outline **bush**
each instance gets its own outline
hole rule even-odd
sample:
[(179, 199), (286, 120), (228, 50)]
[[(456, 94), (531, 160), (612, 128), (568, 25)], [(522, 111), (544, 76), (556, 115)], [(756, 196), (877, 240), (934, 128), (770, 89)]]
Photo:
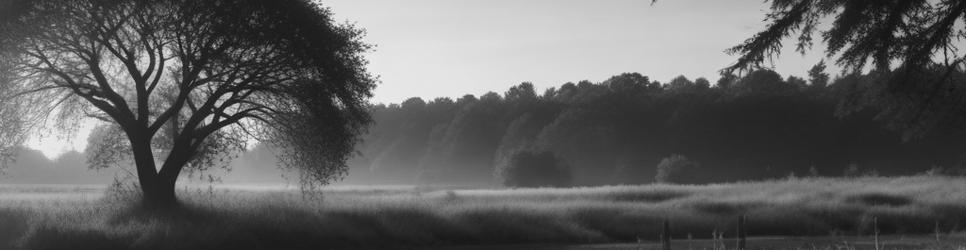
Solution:
[(655, 181), (661, 183), (693, 184), (698, 182), (697, 176), (699, 164), (688, 159), (684, 156), (675, 154), (663, 159), (657, 166), (657, 173), (655, 177)]
[(551, 152), (535, 152), (524, 150), (513, 153), (507, 163), (501, 167), (498, 174), (502, 181), (503, 185), (510, 187), (566, 187), (571, 185), (571, 175), (570, 170), (556, 155)]

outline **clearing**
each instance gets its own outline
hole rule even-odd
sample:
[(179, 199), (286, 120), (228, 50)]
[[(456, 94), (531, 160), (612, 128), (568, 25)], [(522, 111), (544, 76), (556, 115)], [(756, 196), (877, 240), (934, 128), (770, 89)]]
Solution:
[(323, 190), (321, 198), (289, 188), (264, 188), (229, 186), (186, 187), (179, 192), (187, 207), (179, 213), (154, 214), (132, 208), (130, 198), (97, 186), (46, 186), (0, 185), (0, 248), (58, 249), (63, 248), (140, 249), (208, 249), (347, 248), (424, 247), (445, 249), (540, 248), (603, 249), (607, 248), (656, 249), (663, 219), (669, 220), (676, 249), (710, 248), (712, 231), (723, 232), (728, 245), (733, 245), (737, 215), (746, 215), (750, 246), (818, 249), (867, 248), (871, 246), (875, 219), (883, 241), (888, 248), (915, 248), (955, 249), (965, 241), (959, 232), (966, 223), (966, 178), (916, 176), (891, 178), (882, 177), (850, 179), (816, 178), (705, 185), (665, 185), (619, 186), (556, 189), (449, 189), (417, 187), (333, 187)]

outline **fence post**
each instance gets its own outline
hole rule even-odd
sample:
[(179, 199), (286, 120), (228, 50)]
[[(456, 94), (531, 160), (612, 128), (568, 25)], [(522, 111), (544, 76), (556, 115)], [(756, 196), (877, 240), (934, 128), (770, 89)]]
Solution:
[(717, 228), (715, 228), (712, 233), (712, 249), (716, 250), (718, 249), (718, 245), (717, 240), (718, 242), (718, 237)]
[(746, 249), (747, 226), (745, 222), (745, 214), (744, 216), (743, 214), (738, 216), (736, 235), (737, 241), (736, 249), (738, 250), (742, 250)]
[(662, 248), (664, 250), (669, 250), (671, 249), (670, 242), (670, 240), (671, 242), (669, 221), (666, 217), (663, 222), (662, 232), (661, 236)]
[(878, 238), (879, 234), (879, 230), (877, 222), (877, 217), (873, 217), (874, 236), (874, 240), (875, 248), (876, 250), (880, 250), (879, 240)]
[(936, 222), (935, 220), (935, 239), (937, 243), (940, 243), (940, 236), (941, 232), (940, 227), (938, 219)]

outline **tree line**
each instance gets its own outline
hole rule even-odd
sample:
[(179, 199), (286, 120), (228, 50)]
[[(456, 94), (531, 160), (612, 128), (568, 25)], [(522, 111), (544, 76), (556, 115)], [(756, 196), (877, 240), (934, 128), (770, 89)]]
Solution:
[[(810, 69), (808, 79), (792, 76), (785, 78), (768, 69), (751, 71), (741, 77), (726, 73), (714, 84), (704, 78), (690, 79), (680, 76), (664, 84), (637, 73), (624, 73), (597, 83), (586, 81), (565, 84), (538, 93), (528, 81), (512, 87), (502, 94), (491, 92), (481, 96), (467, 95), (456, 99), (438, 98), (427, 101), (420, 98), (411, 98), (401, 103), (371, 105), (370, 110), (375, 122), (357, 149), (360, 154), (351, 160), (348, 181), (370, 183), (428, 184), (501, 184), (511, 180), (518, 183), (520, 177), (507, 177), (506, 173), (529, 173), (533, 179), (562, 177), (570, 185), (638, 184), (659, 181), (699, 183), (776, 178), (792, 175), (838, 176), (864, 174), (900, 175), (939, 169), (956, 169), (963, 163), (965, 135), (953, 126), (940, 126), (910, 137), (877, 118), (885, 111), (883, 106), (856, 101), (855, 92), (875, 85), (883, 73), (854, 74), (830, 79), (822, 63)], [(542, 171), (509, 171), (511, 158), (522, 153), (522, 157), (556, 158), (560, 167), (541, 167)], [(679, 170), (668, 166), (689, 166)]]
[[(587, 81), (566, 84), (539, 92), (529, 83), (521, 83), (500, 94), (492, 92), (480, 96), (466, 95), (457, 99), (437, 98), (427, 102), (420, 98), (411, 98), (399, 104), (377, 104), (367, 107), (375, 122), (355, 148), (357, 154), (347, 162), (349, 169), (343, 184), (413, 184), (537, 186), (562, 186), (636, 184), (656, 182), (699, 183), (813, 176), (903, 175), (921, 173), (958, 175), (963, 173), (965, 135), (956, 121), (938, 120), (925, 132), (910, 133), (894, 120), (884, 119), (882, 113), (890, 111), (888, 104), (856, 93), (875, 87), (888, 72), (830, 78), (821, 63), (812, 69), (807, 78), (783, 77), (771, 70), (757, 70), (741, 77), (725, 74), (714, 84), (704, 78), (690, 79), (680, 76), (664, 84), (637, 73), (620, 74), (598, 83)], [(226, 182), (277, 182), (296, 175), (271, 168), (279, 163), (270, 144), (259, 144), (231, 162), (231, 172), (221, 179)], [(49, 170), (29, 167), (40, 165), (84, 164), (83, 160), (43, 160), (36, 151), (21, 151), (18, 162), (7, 171), (10, 181), (48, 183)], [(87, 180), (76, 180), (85, 183), (104, 183), (117, 173), (109, 170)], [(961, 90), (955, 88), (940, 101), (953, 108)], [(92, 150), (105, 135), (94, 133), (86, 153), (88, 158), (100, 151)], [(84, 166), (60, 167), (83, 172)], [(960, 117), (957, 112), (945, 112), (948, 117)], [(87, 165), (99, 165), (88, 160)]]

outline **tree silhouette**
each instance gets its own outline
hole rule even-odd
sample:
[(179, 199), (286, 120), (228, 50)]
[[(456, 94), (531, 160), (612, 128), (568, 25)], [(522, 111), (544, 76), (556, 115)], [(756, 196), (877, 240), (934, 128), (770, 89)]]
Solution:
[(861, 1), (841, 0), (773, 0), (768, 18), (769, 24), (766, 28), (741, 44), (725, 51), (739, 56), (736, 63), (723, 70), (729, 72), (753, 69), (780, 53), (783, 39), (793, 36), (796, 40), (796, 50), (803, 53), (812, 47), (814, 35), (824, 17), (834, 16), (831, 27), (820, 34), (827, 47), (826, 53), (830, 58), (837, 55), (836, 64), (842, 66), (845, 74), (862, 73), (869, 65), (878, 77), (876, 85), (861, 89), (863, 97), (857, 94), (850, 101), (858, 105), (874, 105), (883, 108), (880, 116), (889, 120), (891, 126), (919, 135), (940, 123), (952, 121), (962, 122), (963, 110), (951, 107), (963, 105), (962, 99), (949, 93), (956, 93), (962, 82), (952, 78), (955, 72), (962, 72), (966, 58), (957, 48), (957, 41), (966, 37), (966, 28), (959, 23), (966, 20), (966, 1), (946, 0), (936, 1), (916, 0)]
[(345, 164), (358, 137), (370, 121), (365, 104), (376, 81), (365, 70), (366, 60), (360, 55), (370, 47), (361, 42), (362, 31), (350, 25), (334, 25), (329, 10), (309, 1), (220, 0), (212, 1), (170, 0), (86, 0), (72, 1), (37, 0), (33, 1), (5, 1), (0, 21), (0, 61), (4, 79), (0, 84), (0, 111), (21, 117), (18, 123), (0, 119), (4, 132), (0, 141), (6, 145), (23, 141), (6, 133), (22, 135), (35, 131), (31, 125), (55, 118), (67, 131), (83, 117), (98, 119), (115, 127), (102, 132), (123, 133), (127, 145), (113, 148), (130, 155), (134, 162), (145, 203), (164, 207), (176, 204), (175, 183), (185, 168), (205, 168), (244, 148), (248, 138), (273, 144), (283, 155), (282, 164), (302, 171), (302, 184), (313, 187), (345, 175)]
[(827, 16), (836, 16), (830, 29), (822, 32), (823, 41), (828, 45), (826, 52), (829, 56), (840, 54), (836, 62), (850, 71), (862, 70), (870, 59), (876, 69), (889, 70), (894, 62), (900, 62), (899, 68), (922, 69), (931, 63), (934, 55), (943, 55), (947, 66), (959, 66), (966, 57), (950, 54), (955, 51), (955, 38), (964, 36), (962, 32), (965, 28), (956, 25), (957, 20), (966, 20), (966, 2), (948, 0), (933, 2), (925, 0), (859, 1), (837, 0), (773, 0), (768, 18), (771, 22), (767, 28), (741, 44), (727, 51), (741, 55), (738, 61), (727, 69), (732, 70), (756, 66), (772, 56), (778, 54), (782, 46), (781, 40), (797, 33), (797, 50), (803, 52), (811, 48), (814, 34), (821, 19)]
[(657, 173), (654, 180), (659, 183), (693, 184), (697, 178), (693, 178), (699, 170), (699, 164), (690, 160), (684, 156), (675, 154), (661, 160), (661, 161), (657, 166)]
[(498, 170), (498, 175), (502, 180), (502, 184), (508, 187), (566, 187), (571, 185), (571, 174), (569, 168), (555, 155), (551, 152), (535, 152), (526, 150), (522, 150), (514, 153), (510, 156), (506, 164), (501, 166)]
[(830, 78), (828, 73), (824, 73), (827, 67), (824, 61), (821, 61), (809, 69), (808, 73), (810, 85), (817, 88), (823, 88), (827, 86)]
[[(857, 74), (831, 79), (826, 87), (819, 88), (799, 77), (780, 75), (771, 70), (761, 69), (740, 76), (734, 75), (715, 86), (701, 77), (690, 82), (670, 79), (664, 86), (639, 73), (623, 73), (600, 82), (567, 83), (543, 91), (531, 90), (531, 84), (523, 83), (505, 90), (503, 99), (493, 92), (478, 98), (468, 95), (454, 101), (406, 101), (422, 108), (405, 109), (397, 104), (373, 106), (375, 124), (366, 137), (361, 156), (377, 158), (361, 165), (368, 171), (353, 173), (352, 181), (366, 179), (360, 183), (387, 183), (395, 173), (408, 173), (409, 184), (443, 183), (452, 184), (498, 184), (502, 181), (500, 173), (516, 152), (530, 150), (548, 151), (565, 161), (572, 172), (571, 184), (580, 186), (654, 182), (657, 172), (655, 166), (670, 155), (679, 154), (701, 164), (701, 170), (687, 173), (696, 183), (783, 178), (790, 172), (807, 173), (813, 166), (818, 172), (839, 175), (850, 162), (877, 167), (882, 175), (915, 174), (934, 164), (958, 168), (966, 163), (961, 156), (966, 144), (966, 134), (948, 128), (932, 130), (914, 143), (904, 143), (899, 133), (886, 129), (874, 119), (879, 110), (875, 107), (841, 116), (836, 115), (836, 108), (856, 89), (868, 88), (879, 77), (875, 74)], [(418, 178), (413, 178), (412, 160), (419, 156)], [(957, 72), (953, 77), (966, 77)]]

